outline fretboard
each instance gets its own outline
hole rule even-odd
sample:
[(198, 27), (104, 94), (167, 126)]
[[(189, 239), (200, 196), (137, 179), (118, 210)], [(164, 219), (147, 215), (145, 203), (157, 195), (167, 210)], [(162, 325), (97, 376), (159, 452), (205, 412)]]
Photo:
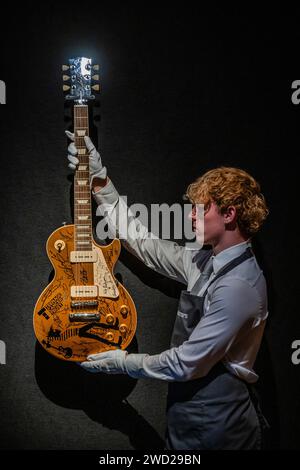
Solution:
[(91, 199), (89, 179), (89, 158), (87, 149), (85, 143), (84, 136), (89, 135), (88, 106), (86, 105), (74, 105), (74, 126), (75, 144), (78, 151), (77, 157), (79, 161), (74, 180), (74, 217), (75, 231), (74, 250), (79, 251), (92, 250), (92, 224), (91, 203)]

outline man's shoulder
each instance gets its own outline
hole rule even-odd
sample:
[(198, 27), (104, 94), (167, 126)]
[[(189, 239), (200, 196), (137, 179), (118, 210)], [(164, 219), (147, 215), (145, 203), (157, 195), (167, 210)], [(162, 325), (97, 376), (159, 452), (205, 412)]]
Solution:
[(259, 285), (265, 285), (266, 281), (263, 272), (257, 262), (257, 261), (254, 255), (238, 265), (231, 271), (228, 274), (229, 277), (236, 278), (242, 280), (252, 287), (256, 287)]
[(265, 310), (267, 307), (267, 290), (266, 281), (263, 273), (256, 261), (255, 256), (245, 261), (220, 278), (212, 285), (211, 294), (220, 288), (226, 290), (227, 295), (247, 302), (251, 299), (257, 299), (260, 305), (260, 309)]

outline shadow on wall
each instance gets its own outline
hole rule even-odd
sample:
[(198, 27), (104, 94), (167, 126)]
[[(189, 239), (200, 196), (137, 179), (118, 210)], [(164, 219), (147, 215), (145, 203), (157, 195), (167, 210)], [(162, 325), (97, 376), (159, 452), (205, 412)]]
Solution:
[(262, 411), (271, 428), (266, 432), (264, 447), (267, 449), (280, 449), (280, 425), (278, 403), (278, 395), (274, 373), (274, 369), (271, 358), (268, 342), (268, 332), (274, 313), (275, 315), (276, 295), (273, 287), (272, 272), (263, 254), (263, 249), (258, 238), (255, 238), (252, 243), (255, 255), (259, 265), (263, 271), (267, 282), (268, 300), (269, 315), (264, 335), (261, 346), (255, 365), (255, 369), (259, 376), (259, 380), (257, 385), (257, 389), (260, 399)]
[[(164, 442), (155, 430), (128, 402), (126, 398), (133, 390), (137, 381), (125, 375), (92, 374), (82, 369), (76, 364), (60, 360), (45, 351), (37, 341), (35, 353), (35, 374), (38, 386), (44, 395), (55, 404), (70, 409), (82, 409), (90, 419), (109, 429), (117, 430), (128, 436), (130, 443), (135, 450), (160, 450), (164, 448)], [(135, 337), (128, 352), (136, 352), (137, 346)]]

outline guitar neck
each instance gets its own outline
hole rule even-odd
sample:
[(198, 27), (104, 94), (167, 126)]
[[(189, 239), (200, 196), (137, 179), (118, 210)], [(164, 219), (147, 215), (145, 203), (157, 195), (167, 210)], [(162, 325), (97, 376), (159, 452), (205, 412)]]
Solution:
[(74, 249), (77, 251), (88, 251), (92, 250), (92, 224), (91, 201), (89, 178), (89, 158), (87, 149), (85, 144), (84, 137), (89, 135), (88, 105), (74, 105), (74, 127), (75, 145), (78, 151), (77, 158), (80, 160), (74, 178), (74, 218), (75, 232)]

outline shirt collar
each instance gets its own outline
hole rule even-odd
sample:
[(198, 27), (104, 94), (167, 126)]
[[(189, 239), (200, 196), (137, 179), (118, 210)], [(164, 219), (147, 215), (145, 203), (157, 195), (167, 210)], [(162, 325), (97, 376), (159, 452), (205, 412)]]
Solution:
[(212, 256), (213, 268), (214, 274), (216, 274), (219, 270), (233, 259), (237, 257), (243, 253), (248, 247), (251, 247), (251, 243), (249, 239), (247, 241), (237, 244), (226, 249), (217, 254), (218, 255)]

